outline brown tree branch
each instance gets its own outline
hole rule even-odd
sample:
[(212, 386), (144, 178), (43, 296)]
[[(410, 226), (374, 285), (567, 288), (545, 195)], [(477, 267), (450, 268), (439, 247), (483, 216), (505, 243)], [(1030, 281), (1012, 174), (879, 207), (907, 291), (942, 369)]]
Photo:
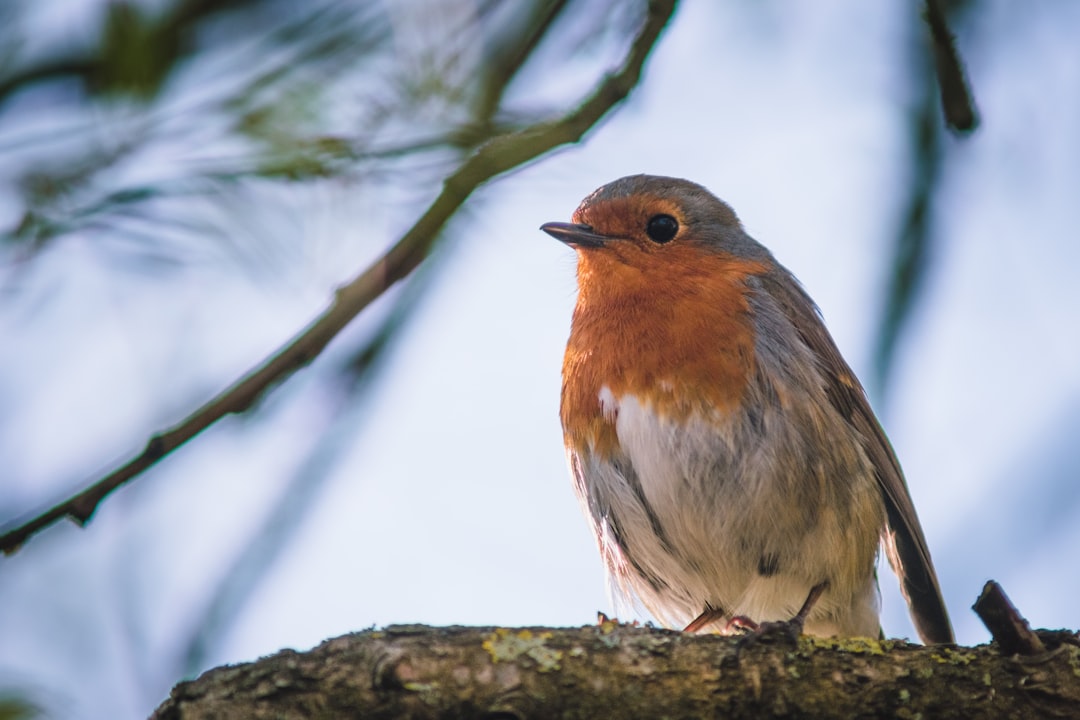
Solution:
[(335, 638), (306, 653), (284, 651), (257, 662), (210, 670), (195, 681), (178, 684), (151, 720), (338, 718), (600, 718), (705, 717), (746, 718), (795, 717), (834, 718), (875, 717), (972, 718), (1073, 717), (1080, 704), (1080, 648), (1057, 638), (1068, 633), (1043, 633), (1051, 650), (1038, 658), (1009, 658), (988, 644), (972, 648), (910, 645), (902, 641), (800, 639), (797, 643), (744, 642), (741, 638), (695, 635), (609, 623), (572, 629), (440, 628), (397, 626)]
[[(422, 287), (430, 282), (439, 265), (429, 264), (418, 267), (408, 278), (402, 291), (395, 296), (392, 307), (359, 349), (351, 357), (338, 382), (342, 386), (334, 399), (336, 410), (316, 434), (320, 439), (313, 447), (259, 527), (252, 532), (243, 550), (238, 553), (203, 607), (200, 618), (192, 624), (193, 632), (176, 653), (182, 670), (176, 676), (187, 676), (206, 667), (205, 658), (221, 638), (221, 630), (231, 625), (276, 559), (288, 546), (289, 540), (301, 525), (300, 521), (329, 477), (334, 456), (343, 449), (335, 429), (350, 416), (345, 407), (355, 407), (375, 378), (380, 358), (403, 327), (422, 295)], [(537, 0), (532, 6), (532, 17), (524, 25), (525, 39), (515, 36), (505, 42), (511, 49), (483, 64), (484, 68), (497, 67), (481, 83), (479, 109), (474, 112), (475, 133), (467, 131), (455, 134), (477, 138), (474, 147), (498, 131), (493, 126), (505, 91), (566, 4), (566, 0)]]
[(479, 148), (444, 182), (442, 191), (415, 224), (382, 257), (352, 281), (339, 288), (331, 305), (314, 321), (257, 368), (218, 395), (180, 423), (152, 437), (141, 454), (72, 497), (25, 521), (18, 521), (0, 534), (0, 552), (12, 554), (31, 536), (67, 516), (83, 526), (105, 497), (226, 415), (246, 411), (266, 391), (312, 361), (355, 316), (399, 280), (409, 274), (426, 257), (444, 225), (478, 187), (494, 177), (525, 164), (562, 145), (577, 142), (634, 88), (641, 76), (644, 63), (674, 11), (678, 0), (650, 0), (647, 17), (620, 68), (601, 82), (591, 95), (575, 110), (560, 119), (494, 138)]

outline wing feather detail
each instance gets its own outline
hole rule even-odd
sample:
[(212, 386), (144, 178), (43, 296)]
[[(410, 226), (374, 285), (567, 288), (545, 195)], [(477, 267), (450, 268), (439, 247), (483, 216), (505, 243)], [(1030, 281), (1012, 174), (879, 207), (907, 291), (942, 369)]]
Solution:
[(954, 636), (925, 538), (900, 466), (892, 447), (870, 406), (864, 390), (841, 355), (823, 322), (816, 306), (795, 278), (778, 264), (773, 271), (760, 277), (762, 289), (777, 301), (817, 360), (826, 383), (825, 391), (836, 410), (855, 428), (862, 440), (863, 449), (873, 466), (885, 503), (887, 524), (883, 536), (886, 555), (900, 582), (902, 592), (908, 603), (916, 629), (925, 643), (953, 643)]

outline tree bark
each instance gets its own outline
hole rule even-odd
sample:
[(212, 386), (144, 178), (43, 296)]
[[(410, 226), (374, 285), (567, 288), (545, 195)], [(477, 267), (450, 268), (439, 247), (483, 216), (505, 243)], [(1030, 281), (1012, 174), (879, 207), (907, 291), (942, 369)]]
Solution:
[(1002, 656), (995, 644), (972, 647), (910, 645), (903, 641), (791, 639), (775, 633), (751, 638), (694, 635), (606, 622), (582, 628), (506, 628), (395, 626), (330, 639), (308, 653), (285, 650), (255, 662), (212, 669), (193, 681), (180, 683), (153, 715), (153, 720), (335, 718), (479, 718), (509, 720), (516, 718), (758, 718), (781, 717), (849, 718), (995, 718), (1080, 717), (1080, 647), (1076, 633), (1040, 631), (1047, 652), (1034, 657)]

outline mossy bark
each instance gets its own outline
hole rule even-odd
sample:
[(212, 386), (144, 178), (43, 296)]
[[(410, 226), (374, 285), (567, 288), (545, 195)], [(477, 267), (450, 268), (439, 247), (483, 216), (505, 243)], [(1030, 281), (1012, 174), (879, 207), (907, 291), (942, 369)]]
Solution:
[(180, 683), (153, 716), (157, 720), (297, 718), (750, 718), (787, 717), (844, 718), (974, 718), (1080, 717), (1080, 648), (1074, 633), (1041, 633), (1049, 651), (1038, 657), (1001, 656), (994, 644), (975, 647), (918, 646), (899, 641), (787, 639), (768, 635), (751, 642), (732, 637), (702, 636), (611, 623), (571, 629), (395, 626), (335, 638), (306, 653), (286, 650), (256, 662), (210, 670), (195, 681)]

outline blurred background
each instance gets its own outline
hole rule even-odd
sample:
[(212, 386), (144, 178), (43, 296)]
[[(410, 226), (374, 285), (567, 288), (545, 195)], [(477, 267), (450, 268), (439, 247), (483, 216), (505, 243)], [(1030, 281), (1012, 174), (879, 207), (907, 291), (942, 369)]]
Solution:
[[(637, 172), (683, 176), (703, 184), (735, 207), (747, 228), (805, 283), (850, 363), (868, 387), (905, 468), (962, 644), (989, 639), (969, 608), (987, 578), (997, 578), (1035, 627), (1078, 627), (1080, 534), (1080, 281), (1080, 3), (946, 2), (983, 122), (974, 134), (957, 138), (943, 127), (921, 2), (686, 0), (657, 44), (639, 88), (583, 142), (486, 184), (454, 217), (420, 271), (378, 299), (315, 360), (241, 416), (228, 417), (106, 500), (85, 529), (61, 522), (0, 561), (0, 717), (143, 718), (178, 681), (209, 669), (385, 623), (582, 625), (609, 610), (598, 556), (569, 486), (557, 414), (560, 364), (575, 292), (573, 253), (536, 229), (545, 221), (567, 219), (582, 197), (606, 181)], [(67, 495), (137, 453), (152, 433), (177, 423), (292, 336), (330, 302), (335, 288), (363, 269), (411, 225), (466, 156), (489, 137), (567, 112), (621, 60), (646, 8), (644, 0), (341, 0), (4, 0), (0, 10), (0, 526)], [(883, 625), (888, 636), (915, 637), (892, 573), (882, 567)]]

